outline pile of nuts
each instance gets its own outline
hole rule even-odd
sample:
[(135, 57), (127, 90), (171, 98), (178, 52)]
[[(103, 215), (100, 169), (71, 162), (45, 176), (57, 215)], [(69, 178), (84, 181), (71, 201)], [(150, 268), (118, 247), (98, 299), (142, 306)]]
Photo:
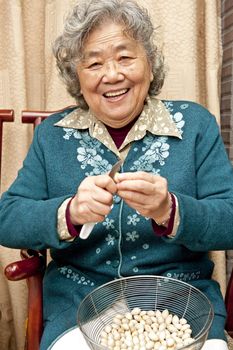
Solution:
[(192, 331), (186, 319), (170, 314), (168, 310), (166, 309), (162, 311), (156, 310), (144, 311), (139, 308), (135, 308), (131, 311), (124, 314), (117, 314), (113, 319), (112, 323), (105, 326), (100, 335), (100, 344), (112, 350), (174, 350), (179, 349), (192, 343), (195, 340), (191, 337)]

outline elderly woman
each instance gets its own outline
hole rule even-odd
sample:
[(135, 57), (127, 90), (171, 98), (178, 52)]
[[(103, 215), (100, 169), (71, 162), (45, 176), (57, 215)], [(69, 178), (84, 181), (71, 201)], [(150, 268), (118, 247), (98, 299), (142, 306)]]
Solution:
[[(44, 332), (40, 348), (45, 350), (58, 335), (76, 324), (77, 307), (86, 294), (101, 284), (120, 277), (150, 274), (172, 277), (192, 284), (204, 292), (214, 305), (215, 316), (209, 335), (212, 349), (227, 349), (224, 332), (225, 314), (224, 302), (217, 282), (211, 280), (213, 264), (208, 257), (208, 250), (233, 249), (233, 236), (229, 230), (233, 225), (233, 173), (224, 148), (215, 119), (206, 109), (195, 103), (184, 101), (161, 101), (155, 98), (163, 84), (164, 76), (163, 58), (152, 41), (154, 29), (147, 12), (131, 0), (86, 0), (77, 4), (66, 21), (64, 31), (54, 44), (54, 52), (60, 72), (70, 93), (77, 101), (77, 108), (70, 108), (49, 118), (36, 128), (32, 144), (19, 175), (7, 192), (3, 194), (0, 205), (0, 244), (15, 248), (50, 248), (52, 258), (44, 279)], [(112, 166), (120, 158), (123, 162), (120, 170), (113, 178), (108, 175)], [(87, 239), (81, 239), (83, 232), (89, 223), (95, 223)]]

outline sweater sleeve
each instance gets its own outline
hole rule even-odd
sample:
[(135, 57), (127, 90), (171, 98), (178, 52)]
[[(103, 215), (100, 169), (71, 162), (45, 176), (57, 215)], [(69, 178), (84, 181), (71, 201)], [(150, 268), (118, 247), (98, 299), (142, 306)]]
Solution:
[(232, 230), (233, 224), (233, 173), (231, 164), (226, 153), (222, 139), (219, 132), (219, 129), (214, 117), (211, 117), (209, 122), (197, 139), (195, 152), (196, 156), (196, 198), (180, 193), (174, 191), (179, 204), (180, 222), (176, 236), (171, 239), (164, 237), (163, 239), (170, 244), (181, 244), (193, 251), (225, 250), (233, 248), (233, 234)]
[(20, 170), (16, 179), (7, 192), (3, 193), (0, 203), (0, 244), (7, 247), (20, 249), (21, 248), (41, 249), (48, 248), (66, 248), (70, 243), (60, 240), (57, 230), (57, 215), (58, 209), (65, 199), (71, 197), (72, 194), (56, 198), (49, 198), (47, 183), (46, 170), (43, 152), (40, 146), (38, 133), (40, 128), (38, 126), (35, 131), (33, 141), (23, 165), (22, 169)]

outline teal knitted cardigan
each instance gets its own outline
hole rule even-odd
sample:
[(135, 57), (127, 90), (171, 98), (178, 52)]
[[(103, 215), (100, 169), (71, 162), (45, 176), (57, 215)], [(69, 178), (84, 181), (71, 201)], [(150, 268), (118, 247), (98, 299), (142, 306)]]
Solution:
[(41, 345), (42, 350), (46, 349), (59, 334), (76, 324), (76, 314), (79, 303), (87, 293), (103, 283), (122, 276), (149, 274), (168, 276), (190, 283), (203, 291), (213, 303), (215, 316), (208, 338), (224, 338), (225, 309), (218, 282), (211, 280), (213, 264), (208, 257), (208, 250), (218, 250), (233, 249), (233, 172), (224, 147), (215, 118), (203, 107), (195, 103), (184, 101), (164, 101), (165, 106), (170, 110), (171, 117), (182, 134), (182, 140), (172, 136), (157, 136), (147, 132), (144, 138), (133, 142), (122, 167), (121, 171), (135, 171), (140, 170), (158, 174), (168, 179), (169, 189), (178, 198), (180, 217), (180, 224), (175, 238), (160, 237), (155, 235), (149, 218), (143, 217), (126, 205), (119, 197), (115, 195), (113, 209), (103, 222), (96, 225), (88, 240), (82, 240), (78, 237), (72, 242), (60, 241), (57, 232), (57, 212), (64, 199), (74, 195), (79, 184), (86, 176), (105, 173), (116, 160), (116, 155), (97, 140), (90, 137), (88, 130), (78, 130), (58, 127), (53, 125), (72, 110), (50, 117), (36, 128), (33, 141), (22, 168), (12, 186), (2, 196), (0, 203), (0, 243), (5, 246), (15, 248), (50, 248), (53, 260), (48, 266), (44, 280), (44, 313), (45, 329)]

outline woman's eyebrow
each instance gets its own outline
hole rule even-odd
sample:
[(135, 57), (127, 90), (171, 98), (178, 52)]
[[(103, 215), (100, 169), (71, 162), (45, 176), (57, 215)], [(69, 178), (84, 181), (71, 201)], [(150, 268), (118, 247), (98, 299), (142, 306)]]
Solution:
[[(83, 60), (89, 59), (91, 58), (100, 57), (102, 55), (103, 51), (102, 49), (98, 49), (94, 50), (88, 50), (85, 52), (83, 54), (81, 58)], [(113, 52), (118, 52), (120, 51), (132, 49), (136, 45), (128, 43), (126, 44), (120, 44), (113, 47)]]
[(132, 42), (125, 44), (120, 44), (115, 46), (114, 49), (116, 52), (122, 51), (125, 50), (130, 50), (136, 47), (136, 44), (134, 43), (130, 43)]
[(81, 56), (81, 60), (86, 60), (92, 58), (101, 56), (101, 50), (92, 50), (84, 52)]

